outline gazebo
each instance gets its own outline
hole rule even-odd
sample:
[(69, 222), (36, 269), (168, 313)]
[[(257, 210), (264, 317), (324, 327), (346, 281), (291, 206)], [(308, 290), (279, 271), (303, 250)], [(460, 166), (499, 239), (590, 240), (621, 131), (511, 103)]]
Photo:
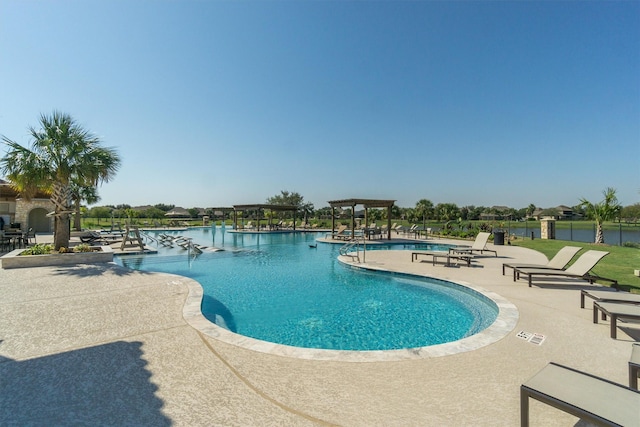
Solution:
[(293, 230), (295, 230), (296, 224), (296, 214), (298, 210), (298, 206), (292, 205), (261, 204), (249, 204), (245, 205), (234, 205), (234, 217), (233, 221), (235, 230), (238, 230), (238, 212), (255, 211), (258, 213), (256, 218), (258, 231), (260, 228), (260, 220), (268, 219), (269, 223), (268, 223), (270, 230), (272, 227), (271, 217), (263, 218), (263, 214), (264, 210), (269, 210), (273, 212), (289, 211), (293, 211)]
[(347, 207), (351, 209), (351, 236), (355, 236), (355, 207), (361, 204), (364, 208), (364, 220), (366, 225), (368, 222), (368, 208), (387, 208), (387, 239), (391, 240), (391, 210), (396, 200), (361, 199), (353, 198), (352, 199), (336, 200), (328, 202), (332, 209), (332, 232), (335, 232), (335, 208), (343, 208)]

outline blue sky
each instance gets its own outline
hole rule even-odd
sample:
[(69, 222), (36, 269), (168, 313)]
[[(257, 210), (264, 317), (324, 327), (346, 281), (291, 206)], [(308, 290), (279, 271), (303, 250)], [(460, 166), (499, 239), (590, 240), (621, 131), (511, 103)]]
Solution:
[(119, 151), (124, 162), (115, 179), (100, 186), (101, 204), (174, 204), (188, 208), (260, 203), (283, 190), (298, 192), (320, 209), (329, 200), (357, 197), (395, 199), (400, 206), (411, 207), (420, 199), (465, 205), (525, 207), (532, 203), (540, 207), (577, 204), (580, 197), (599, 202), (606, 187), (614, 187), (623, 206), (640, 202), (640, 1), (449, 1), (35, 1), (1, 0), (0, 15), (0, 134), (28, 146), (28, 127), (37, 125), (40, 114), (63, 110)]

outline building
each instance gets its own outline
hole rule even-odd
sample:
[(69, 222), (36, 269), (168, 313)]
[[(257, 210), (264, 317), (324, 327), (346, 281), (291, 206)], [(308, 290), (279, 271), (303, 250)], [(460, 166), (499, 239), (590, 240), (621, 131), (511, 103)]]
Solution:
[(38, 194), (30, 200), (23, 199), (7, 181), (0, 179), (0, 216), (3, 229), (16, 228), (26, 231), (32, 228), (34, 232), (45, 233), (53, 232), (54, 228), (54, 217), (47, 214), (54, 211), (54, 206), (49, 197), (44, 194)]

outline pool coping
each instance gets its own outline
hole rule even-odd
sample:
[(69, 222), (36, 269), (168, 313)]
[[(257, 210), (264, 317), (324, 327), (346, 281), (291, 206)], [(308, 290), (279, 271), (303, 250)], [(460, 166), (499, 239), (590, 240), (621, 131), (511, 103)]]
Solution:
[[(422, 278), (431, 278), (457, 284), (475, 291), (494, 302), (498, 309), (498, 314), (494, 322), (481, 332), (459, 340), (430, 346), (392, 350), (371, 350), (365, 351), (335, 350), (295, 347), (256, 339), (235, 333), (213, 323), (202, 314), (201, 307), (204, 291), (200, 283), (193, 279), (187, 281), (188, 295), (183, 308), (183, 317), (187, 323), (205, 335), (232, 345), (259, 352), (280, 356), (303, 359), (348, 362), (375, 362), (423, 359), (446, 356), (472, 351), (489, 345), (502, 339), (515, 329), (519, 316), (517, 307), (501, 295), (464, 281), (439, 278), (435, 276), (406, 273), (400, 274)], [(395, 273), (399, 272), (365, 264), (353, 265), (341, 256), (337, 259), (346, 265), (359, 269)]]

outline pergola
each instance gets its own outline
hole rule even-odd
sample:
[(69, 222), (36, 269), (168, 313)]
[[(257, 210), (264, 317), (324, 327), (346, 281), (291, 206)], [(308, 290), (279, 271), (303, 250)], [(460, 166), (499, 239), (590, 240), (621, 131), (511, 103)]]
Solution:
[(336, 200), (328, 202), (332, 209), (332, 232), (335, 232), (335, 208), (343, 208), (347, 207), (351, 208), (351, 235), (355, 236), (355, 207), (361, 205), (364, 207), (365, 215), (364, 219), (366, 224), (368, 224), (368, 208), (387, 208), (387, 239), (391, 240), (391, 210), (396, 200), (359, 199), (353, 197), (352, 199)]
[(260, 227), (260, 220), (265, 219), (269, 219), (269, 228), (271, 228), (271, 217), (263, 218), (262, 212), (265, 210), (269, 210), (273, 212), (289, 211), (293, 211), (293, 230), (295, 230), (296, 222), (296, 214), (298, 210), (298, 206), (292, 205), (259, 204), (249, 204), (245, 205), (233, 205), (234, 213), (234, 229), (238, 230), (238, 213), (248, 211), (257, 211), (258, 215), (256, 221), (258, 222), (257, 227), (258, 231)]
[(206, 208), (209, 210), (213, 212), (214, 212), (214, 217), (216, 216), (215, 213), (218, 212), (222, 213), (222, 217), (224, 222), (224, 215), (229, 212), (233, 212), (235, 208), (231, 207), (213, 207), (211, 208)]

